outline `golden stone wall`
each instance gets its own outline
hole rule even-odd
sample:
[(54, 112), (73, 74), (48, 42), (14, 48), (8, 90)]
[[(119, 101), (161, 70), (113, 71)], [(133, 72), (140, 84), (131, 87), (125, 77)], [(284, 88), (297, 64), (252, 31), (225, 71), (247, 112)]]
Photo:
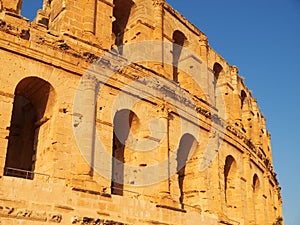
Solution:
[[(282, 217), (282, 202), (279, 185), (273, 168), (270, 135), (266, 128), (265, 119), (252, 95), (239, 75), (238, 68), (229, 64), (209, 46), (207, 36), (162, 0), (45, 0), (33, 23), (20, 15), (21, 0), (0, 0), (0, 204), (0, 224), (173, 224), (227, 224), (272, 225), (278, 217)], [(97, 150), (99, 136), (105, 152)], [(134, 61), (140, 54), (146, 57)]]

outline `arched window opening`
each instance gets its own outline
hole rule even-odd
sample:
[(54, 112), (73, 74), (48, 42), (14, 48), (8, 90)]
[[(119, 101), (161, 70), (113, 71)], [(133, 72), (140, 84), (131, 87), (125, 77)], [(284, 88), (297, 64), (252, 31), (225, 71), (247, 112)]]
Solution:
[(111, 189), (111, 193), (117, 195), (123, 195), (124, 189), (124, 163), (126, 162), (125, 155), (126, 141), (129, 135), (131, 128), (138, 125), (138, 117), (131, 110), (124, 109), (117, 112), (114, 117), (113, 126), (113, 149), (112, 154), (113, 158), (112, 165), (112, 176)]
[(217, 93), (217, 87), (221, 72), (223, 71), (223, 67), (218, 63), (215, 63), (213, 67), (213, 72), (214, 76), (213, 81), (213, 92), (215, 104), (217, 105), (217, 95), (216, 97)]
[(37, 113), (35, 108), (30, 101), (26, 98), (17, 94), (14, 99), (14, 103), (9, 138), (8, 146), (5, 165), (6, 170), (5, 175), (12, 176), (21, 177), (31, 179), (33, 178), (32, 173), (26, 174), (28, 172), (26, 171), (33, 172), (34, 162), (32, 159), (35, 154), (35, 148), (34, 144), (35, 138), (35, 123), (37, 120)]
[(245, 101), (245, 100), (247, 97), (247, 95), (245, 91), (243, 89), (241, 92), (241, 110), (243, 108)]
[(258, 174), (254, 174), (252, 182), (253, 194), (253, 200), (254, 218), (256, 222), (256, 223), (263, 224), (263, 221), (261, 221), (262, 217), (258, 215), (261, 215), (261, 211), (263, 207), (263, 205), (261, 205), (260, 197), (259, 192), (260, 194), (260, 184), (259, 179), (257, 175)]
[(115, 39), (115, 43), (114, 44), (119, 47), (119, 53), (122, 54), (123, 52), (122, 46), (124, 43), (124, 35), (131, 11), (132, 7), (135, 3), (131, 0), (114, 0), (113, 3), (114, 3), (113, 14), (114, 19), (115, 19), (112, 25), (112, 31)]
[(253, 177), (253, 180), (252, 185), (254, 194), (256, 194), (257, 196), (259, 189), (259, 185), (260, 185), (258, 176), (257, 175), (256, 173)]
[(16, 87), (13, 108), (11, 120), (9, 137), (5, 165), (4, 175), (8, 176), (12, 176), (29, 179), (33, 179), (35, 166), (36, 156), (38, 144), (38, 139), (40, 128), (49, 118), (45, 115), (50, 107), (46, 107), (53, 104), (53, 98), (49, 96), (53, 89), (49, 83), (39, 78), (34, 77), (30, 77), (22, 80)]
[(214, 79), (214, 87), (216, 88), (220, 74), (223, 69), (223, 68), (219, 63), (215, 63), (213, 67)]
[(181, 52), (184, 45), (184, 43), (186, 39), (185, 35), (181, 32), (177, 30), (173, 33), (173, 52), (172, 50), (173, 58), (173, 81), (178, 82), (178, 65), (180, 58)]
[(178, 183), (180, 192), (180, 196), (179, 199), (182, 209), (184, 208), (183, 199), (184, 201), (184, 181), (186, 174), (186, 165), (188, 162), (188, 158), (189, 160), (190, 153), (192, 153), (196, 146), (196, 140), (192, 135), (188, 134), (184, 134), (181, 139), (179, 145), (179, 147), (177, 153), (177, 165)]
[(236, 162), (234, 158), (230, 155), (226, 157), (224, 169), (224, 182), (225, 188), (224, 186), (225, 192), (225, 202), (232, 207), (231, 204), (233, 203), (235, 188), (235, 183), (234, 181), (236, 177), (237, 169)]

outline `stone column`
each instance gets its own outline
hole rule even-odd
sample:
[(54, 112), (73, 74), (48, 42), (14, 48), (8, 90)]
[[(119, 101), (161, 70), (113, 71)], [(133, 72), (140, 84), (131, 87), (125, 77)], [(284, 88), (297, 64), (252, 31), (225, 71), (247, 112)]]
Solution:
[(157, 49), (157, 55), (160, 59), (161, 57), (161, 64), (158, 64), (158, 69), (162, 69), (164, 66), (164, 42), (163, 44), (164, 38), (164, 11), (163, 6), (165, 2), (165, 0), (153, 0), (154, 12), (155, 29), (154, 30), (154, 40), (161, 41), (161, 49)]
[(160, 199), (160, 204), (165, 205), (176, 207), (180, 207), (179, 203), (178, 206), (173, 200), (177, 202), (179, 202), (179, 200), (175, 198), (175, 199), (171, 198), (173, 197), (171, 193), (171, 185), (170, 174), (174, 175), (174, 168), (176, 168), (176, 154), (173, 154), (174, 157), (170, 158), (171, 156), (169, 138), (169, 114), (168, 110), (165, 105), (161, 105), (160, 107), (158, 117), (163, 121), (164, 127), (164, 131), (163, 131), (165, 134), (163, 139), (160, 144), (159, 151), (159, 153), (157, 157), (158, 159), (157, 163), (160, 165), (157, 172), (158, 172), (159, 180), (160, 181), (158, 186), (159, 190), (157, 194), (158, 199)]
[(80, 147), (83, 149), (80, 149), (83, 156), (87, 163), (79, 167), (79, 171), (78, 171), (80, 175), (86, 175), (93, 176), (94, 156), (95, 141), (96, 129), (96, 113), (97, 81), (95, 77), (91, 77), (87, 77), (83, 79), (82, 83), (83, 83), (81, 112), (82, 114), (82, 124), (79, 126), (82, 126), (81, 130)]
[(95, 19), (96, 15), (97, 0), (86, 0), (85, 6), (84, 25), (84, 32), (88, 34), (95, 34), (95, 30), (96, 24), (95, 25), (96, 17)]
[(272, 223), (272, 213), (271, 196), (269, 190), (269, 185), (270, 187), (269, 180), (270, 174), (267, 172), (265, 172), (264, 175), (264, 190), (265, 204), (265, 215), (266, 219), (265, 220), (266, 224)]
[(199, 43), (200, 41), (200, 56), (203, 61), (207, 66), (208, 62), (208, 38), (206, 36), (202, 35), (200, 37)]
[(0, 176), (4, 175), (4, 170), (8, 146), (8, 142), (10, 133), (10, 122), (12, 117), (13, 105), (14, 101), (14, 97), (12, 94), (10, 95), (4, 99), (3, 100), (3, 96), (1, 96), (0, 105), (0, 113), (1, 111), (0, 120), (0, 149), (3, 149), (0, 153)]
[(159, 117), (163, 120), (165, 131), (164, 130), (165, 135), (160, 147), (159, 151), (159, 158), (158, 163), (160, 163), (163, 161), (168, 160), (168, 162), (166, 165), (162, 164), (163, 166), (158, 169), (160, 169), (159, 174), (160, 174), (164, 177), (166, 177), (167, 175), (168, 179), (167, 180), (161, 181), (160, 189), (160, 193), (165, 193), (169, 194), (170, 192), (170, 166), (169, 155), (170, 151), (169, 146), (169, 114), (165, 106), (162, 106), (162, 109), (160, 109)]
[(214, 76), (212, 69), (209, 68), (208, 61), (208, 40), (206, 36), (202, 35), (201, 35), (199, 40), (200, 46), (200, 56), (202, 63), (200, 69), (201, 74), (203, 74), (200, 79), (201, 87), (202, 91), (204, 92), (206, 96), (205, 97), (209, 98), (210, 103), (214, 105), (215, 103), (215, 99), (214, 86), (213, 82)]
[[(253, 128), (255, 115), (253, 115), (254, 111), (253, 113), (253, 108), (250, 110), (249, 111), (247, 121), (246, 124), (247, 122), (246, 128), (247, 126), (248, 137), (253, 143), (254, 132)], [(248, 101), (251, 101), (251, 105), (255, 104), (254, 102), (253, 104), (254, 100), (252, 97), (248, 97), (251, 99)], [(249, 118), (252, 120), (248, 120)]]
[(220, 161), (219, 157), (216, 157), (216, 158), (209, 169), (209, 172), (211, 176), (211, 180), (210, 185), (213, 185), (213, 187), (209, 186), (214, 190), (211, 193), (214, 195), (210, 197), (214, 205), (211, 209), (216, 212), (220, 215), (221, 212), (224, 212), (224, 208), (222, 208), (222, 204), (223, 206), (225, 202), (223, 201), (224, 197), (224, 191), (222, 187), (221, 189), (220, 183), (224, 182), (223, 176), (220, 174), (224, 171), (224, 167), (222, 163), (220, 163)]
[(163, 18), (164, 15), (163, 6), (165, 2), (164, 0), (153, 0), (154, 11), (155, 29), (154, 36), (155, 40), (163, 40), (163, 29), (164, 25)]
[(227, 110), (226, 111), (230, 114), (228, 118), (234, 121), (235, 120), (238, 118), (241, 118), (240, 100), (239, 94), (240, 96), (239, 89), (239, 72), (238, 67), (234, 66), (232, 66), (231, 69), (231, 73), (233, 90), (231, 96), (232, 96), (231, 101), (232, 102), (228, 102), (227, 106), (231, 107)]
[(200, 58), (202, 62), (200, 65), (200, 70), (201, 76), (197, 79), (201, 79), (197, 81), (201, 84), (201, 91), (200, 96), (204, 94), (205, 94), (205, 96), (211, 104), (214, 104), (215, 100), (214, 90), (214, 86), (213, 82), (214, 78), (213, 69), (209, 68), (208, 61), (208, 40), (206, 36), (202, 35), (201, 34), (199, 41), (200, 47), (199, 52)]
[(245, 220), (245, 224), (250, 224), (252, 223), (250, 222), (255, 220), (254, 213), (253, 197), (252, 178), (250, 170), (250, 153), (246, 152), (243, 155), (244, 172), (245, 186), (245, 198), (246, 200), (244, 204), (245, 209), (244, 210), (244, 215), (246, 215)]
[(252, 141), (254, 145), (258, 145), (261, 144), (261, 140), (260, 136), (261, 132), (260, 126), (260, 122), (257, 114), (260, 112), (256, 109), (254, 112), (255, 115), (253, 117), (253, 122), (252, 131), (253, 129), (252, 136)]

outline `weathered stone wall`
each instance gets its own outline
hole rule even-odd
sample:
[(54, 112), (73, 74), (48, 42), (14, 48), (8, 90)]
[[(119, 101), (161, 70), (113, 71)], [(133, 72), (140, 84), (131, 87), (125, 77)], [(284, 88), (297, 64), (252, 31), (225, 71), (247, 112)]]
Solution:
[[(0, 176), (0, 224), (209, 224), (271, 224), (282, 215), (280, 189), (272, 164), (272, 156), (270, 144), (270, 135), (267, 130), (265, 120), (252, 94), (244, 84), (237, 67), (230, 65), (208, 45), (207, 37), (163, 0), (143, 1), (124, 1), (58, 0), (46, 1), (32, 24), (20, 15), (20, 1), (2, 1), (1, 3), (0, 22)], [(14, 104), (17, 95), (27, 99), (31, 108), (36, 111), (34, 125), (32, 155), (26, 156), (32, 159), (32, 168), (23, 172), (9, 167), (8, 152), (15, 147), (14, 140), (22, 141), (22, 122), (27, 116), (14, 122)], [(127, 49), (120, 49), (120, 45), (150, 40), (177, 43), (190, 53), (177, 58), (178, 71), (168, 59), (174, 57), (175, 46), (172, 50), (167, 44), (161, 46), (158, 62), (143, 62), (131, 64), (123, 68), (118, 68), (127, 61), (121, 56)], [(138, 86), (125, 93), (124, 88), (133, 82), (151, 77), (160, 77), (170, 88), (164, 91), (185, 103), (182, 115), (173, 104), (153, 95), (143, 98), (139, 96)], [(139, 147), (143, 149), (154, 146), (150, 151), (135, 151), (130, 144), (135, 143), (133, 139), (127, 139), (125, 145), (114, 136), (123, 115), (113, 111), (120, 94), (138, 103), (125, 112), (131, 115), (130, 130), (135, 138), (149, 141)], [(99, 84), (91, 79), (81, 80), (95, 61), (101, 67), (96, 71), (100, 74), (110, 71), (112, 75), (101, 87), (101, 94), (94, 96)], [(112, 156), (138, 169), (134, 170), (123, 169), (124, 185), (116, 185), (110, 180), (119, 175), (113, 173), (114, 163)], [(84, 157), (82, 153), (81, 144), (91, 150), (94, 144), (93, 137), (95, 131), (107, 150), (106, 154)], [(221, 93), (214, 93), (214, 89), (201, 88), (193, 80), (188, 73), (206, 73), (208, 86), (217, 87)], [(81, 110), (90, 118), (74, 115), (74, 100), (77, 92), (83, 99)], [(198, 169), (207, 155), (207, 148), (219, 149), (205, 170)], [(83, 123), (90, 124), (79, 141), (74, 130)], [(214, 95), (221, 95), (225, 106), (224, 118), (217, 117), (221, 102)], [(192, 100), (197, 119), (194, 121), (184, 96)], [(179, 133), (184, 120), (189, 131), (197, 130), (199, 137), (191, 132)], [(169, 158), (170, 161), (152, 170), (144, 170)], [(159, 132), (151, 132), (149, 126), (154, 120)], [(141, 82), (142, 93), (146, 92), (149, 85)], [(138, 185), (149, 180), (159, 181), (146, 185)], [(211, 139), (217, 140), (217, 146), (209, 146)], [(103, 176), (98, 170), (104, 171), (108, 176)], [(114, 54), (107, 53), (112, 47)], [(129, 12), (122, 15), (124, 8)], [(83, 90), (79, 90), (81, 81)], [(90, 167), (99, 166), (99, 170)]]

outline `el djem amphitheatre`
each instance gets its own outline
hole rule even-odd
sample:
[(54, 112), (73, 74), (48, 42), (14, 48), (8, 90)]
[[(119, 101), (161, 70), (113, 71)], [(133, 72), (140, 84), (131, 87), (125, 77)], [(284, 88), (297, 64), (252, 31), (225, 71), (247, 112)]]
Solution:
[(0, 213), (0, 225), (67, 225), (71, 224), (106, 225), (200, 225), (267, 225), (282, 224), (282, 201), (279, 184), (273, 167), (270, 134), (266, 128), (266, 121), (252, 93), (245, 85), (237, 67), (229, 64), (209, 45), (207, 36), (163, 0), (44, 0), (42, 9), (38, 10), (33, 23), (21, 15), (22, 0), (0, 0)]

